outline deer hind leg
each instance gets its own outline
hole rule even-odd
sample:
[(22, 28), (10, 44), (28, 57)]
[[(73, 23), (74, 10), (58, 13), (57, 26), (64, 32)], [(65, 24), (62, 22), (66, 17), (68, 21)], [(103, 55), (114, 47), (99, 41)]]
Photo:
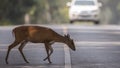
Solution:
[(8, 60), (9, 54), (12, 48), (13, 48), (19, 44), (21, 42), (15, 41), (8, 47), (8, 49), (5, 61), (6, 61), (6, 64), (8, 64)]
[(26, 45), (28, 41), (27, 42), (26, 40), (22, 42), (19, 48), (19, 50), (23, 58), (26, 63), (29, 63), (25, 57), (22, 50), (23, 50), (24, 46)]
[[(51, 44), (47, 43), (45, 43), (46, 53), (47, 51), (47, 56), (44, 60), (44, 61), (48, 59), (49, 63), (52, 63), (50, 59), (50, 57), (53, 52), (53, 47), (52, 49)], [(50, 50), (50, 54), (49, 52)]]

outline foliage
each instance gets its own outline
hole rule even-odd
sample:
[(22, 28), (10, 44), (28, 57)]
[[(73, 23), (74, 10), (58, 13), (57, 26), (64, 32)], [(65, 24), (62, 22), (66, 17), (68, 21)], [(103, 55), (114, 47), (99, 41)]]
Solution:
[(66, 4), (65, 6), (67, 0), (0, 0), (0, 16), (1, 14), (0, 19), (1, 23), (0, 25), (4, 24), (5, 22), (2, 21), (4, 20), (9, 21), (7, 20), (11, 21), (7, 23), (16, 25), (19, 24), (24, 24), (24, 18), (25, 14), (29, 14), (30, 15), (30, 19), (32, 20), (30, 20), (32, 24), (41, 23), (63, 23), (67, 22), (67, 13), (68, 15), (67, 11), (68, 13), (66, 6)]
[(36, 8), (34, 16), (33, 18), (36, 18), (33, 20), (37, 23), (50, 23), (48, 24), (55, 23), (65, 23), (68, 21), (65, 21), (69, 18), (66, 17), (66, 14), (68, 14), (66, 9), (66, 5), (64, 4), (66, 4), (65, 0), (47, 0), (39, 1), (41, 0), (36, 0), (37, 2), (36, 6), (37, 10)]
[[(29, 14), (30, 18), (30, 23), (33, 24), (38, 24), (45, 23), (43, 24), (50, 23), (48, 24), (55, 23), (69, 23), (68, 16), (68, 8), (66, 7), (66, 3), (72, 0), (0, 0), (0, 25), (13, 25), (24, 24), (24, 18), (25, 14)], [(102, 14), (101, 14), (103, 19), (102, 20), (102, 21), (110, 23), (112, 22), (113, 23), (117, 23), (118, 25), (119, 21), (117, 18), (120, 18), (120, 12), (119, 14), (120, 8), (120, 4), (119, 0), (114, 0), (116, 1), (110, 0), (98, 0), (101, 1), (103, 3), (103, 7), (101, 8), (102, 10)]]
[(23, 20), (24, 14), (28, 12), (33, 4), (34, 4), (33, 0), (0, 0), (0, 18), (1, 22), (4, 18), (5, 21), (5, 19), (10, 21), (14, 23), (10, 23), (13, 24), (22, 24), (20, 23), (24, 21)]

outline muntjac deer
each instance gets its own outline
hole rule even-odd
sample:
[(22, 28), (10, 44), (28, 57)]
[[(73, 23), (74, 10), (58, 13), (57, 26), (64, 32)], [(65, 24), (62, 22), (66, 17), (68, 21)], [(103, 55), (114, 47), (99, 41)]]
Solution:
[(53, 43), (58, 42), (64, 43), (67, 44), (68, 47), (75, 51), (76, 49), (74, 43), (72, 39), (71, 40), (69, 35), (62, 36), (51, 29), (46, 27), (36, 26), (20, 26), (15, 28), (14, 28), (12, 32), (13, 32), (15, 36), (15, 40), (8, 48), (7, 54), (6, 57), (5, 61), (6, 59), (6, 64), (8, 64), (8, 57), (11, 50), (13, 48), (19, 44), (22, 44), (19, 46), (19, 50), (23, 58), (26, 63), (29, 63), (25, 57), (22, 51), (24, 47), (27, 42), (38, 43), (44, 43), (45, 45), (46, 50), (47, 54), (47, 56), (44, 60), (44, 61), (48, 59), (48, 62), (51, 63), (52, 63), (50, 59), (50, 56), (53, 52), (53, 48), (51, 46)]

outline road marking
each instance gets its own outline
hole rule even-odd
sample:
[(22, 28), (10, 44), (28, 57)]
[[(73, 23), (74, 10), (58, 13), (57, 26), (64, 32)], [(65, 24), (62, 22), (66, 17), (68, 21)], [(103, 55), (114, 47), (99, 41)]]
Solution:
[(106, 25), (94, 26), (81, 25), (68, 25), (67, 24), (68, 28), (75, 29), (90, 29), (97, 30), (95, 29), (100, 30), (120, 30), (120, 26), (116, 25)]
[[(111, 42), (109, 41), (109, 42), (95, 42), (95, 41), (77, 41), (75, 42), (76, 44), (88, 44), (88, 45), (97, 45), (100, 44), (100, 45), (108, 45), (109, 46), (109, 45), (119, 45), (120, 46), (120, 42)], [(110, 44), (108, 45), (108, 44)]]
[(79, 30), (75, 30), (71, 32), (75, 32), (88, 33), (96, 33), (109, 34), (118, 34), (119, 36), (120, 32), (118, 31), (112, 32), (108, 31), (104, 31), (94, 30), (96, 31), (92, 30), (83, 30), (77, 31)]
[[(64, 45), (64, 49), (65, 57), (65, 68), (71, 68), (71, 60), (69, 48), (68, 49), (67, 45)], [(67, 27), (63, 26), (63, 33), (66, 34), (67, 34)]]
[[(116, 41), (116, 42), (110, 42), (110, 41), (107, 41), (107, 42), (106, 41), (104, 42), (104, 41), (101, 42), (101, 41), (99, 41), (97, 42), (97, 41), (75, 41), (75, 44), (77, 44), (77, 45), (80, 44), (79, 46), (81, 46), (81, 45), (85, 45), (85, 46), (88, 45), (89, 46), (89, 45), (96, 45), (97, 46), (97, 45), (107, 45), (110, 46), (110, 45), (116, 46), (117, 45), (117, 46), (120, 46), (120, 42), (119, 41)], [(0, 49), (4, 49), (5, 48), (6, 49), (8, 47), (9, 44), (0, 44)], [(28, 49), (34, 49), (34, 48), (30, 48), (31, 46), (33, 46), (33, 45), (37, 45), (37, 46), (41, 44), (28, 43), (27, 45), (29, 45), (29, 46), (27, 46), (28, 47)], [(59, 45), (59, 43), (55, 43)], [(64, 45), (67, 46), (67, 45)], [(4, 48), (1, 47), (4, 47)], [(68, 48), (68, 47), (65, 47)], [(42, 44), (41, 45), (42, 45)], [(17, 48), (17, 47), (16, 47)]]
[(65, 68), (71, 68), (71, 60), (69, 48), (65, 45), (64, 46), (65, 58)]

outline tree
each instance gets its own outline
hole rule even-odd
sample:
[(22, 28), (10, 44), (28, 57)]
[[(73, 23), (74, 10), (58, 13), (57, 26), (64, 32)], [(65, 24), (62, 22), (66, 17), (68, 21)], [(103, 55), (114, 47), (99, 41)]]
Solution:
[(0, 20), (8, 20), (14, 23), (10, 23), (12, 24), (20, 24), (24, 23), (24, 21), (23, 16), (30, 11), (30, 8), (35, 4), (34, 0), (0, 0)]

